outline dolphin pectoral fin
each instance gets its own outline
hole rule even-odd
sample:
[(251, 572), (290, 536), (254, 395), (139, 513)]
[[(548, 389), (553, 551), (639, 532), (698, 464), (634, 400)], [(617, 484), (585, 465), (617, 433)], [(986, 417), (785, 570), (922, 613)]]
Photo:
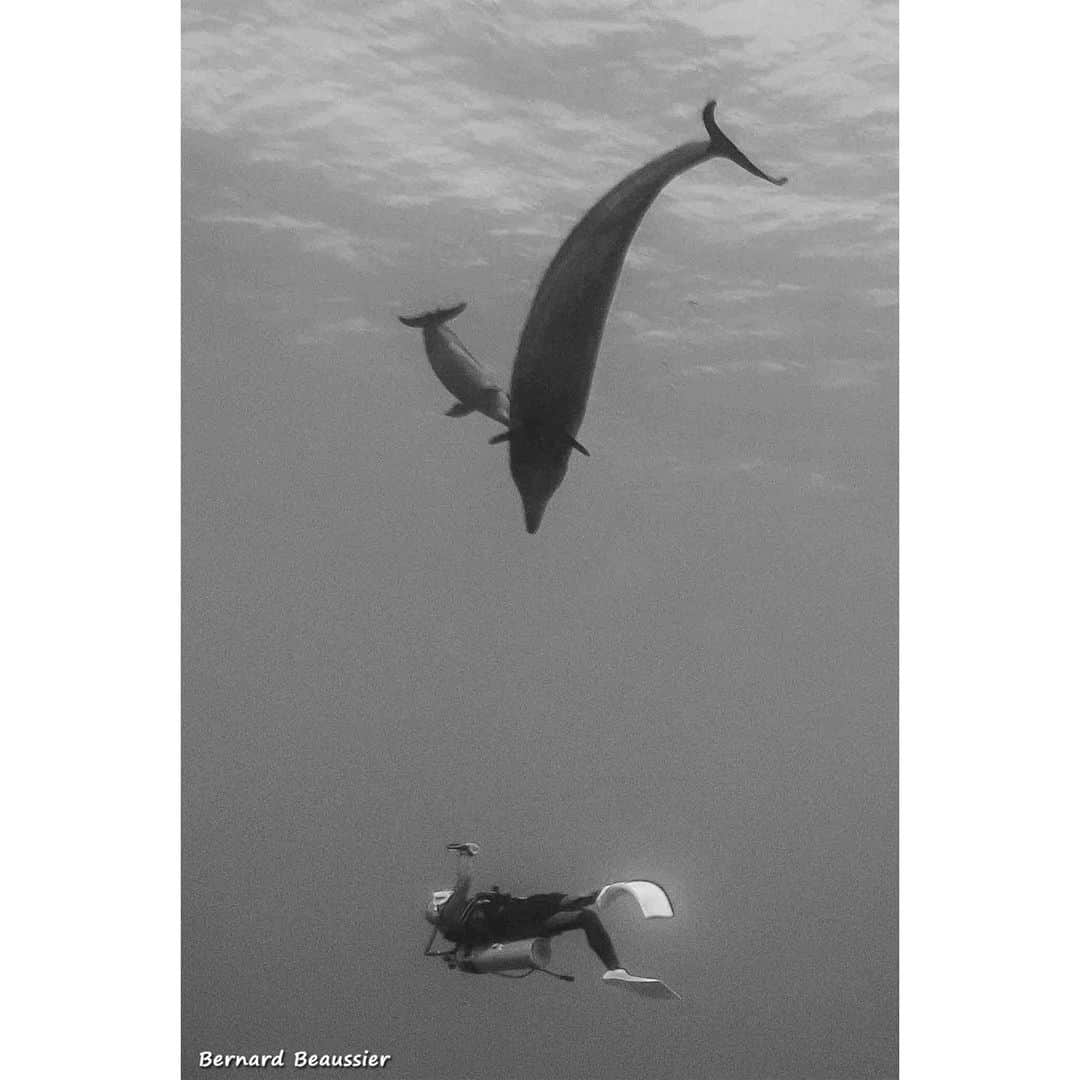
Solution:
[(716, 100), (711, 100), (704, 107), (702, 118), (712, 145), (712, 151), (715, 155), (727, 158), (752, 174), (776, 186), (781, 186), (787, 183), (787, 177), (776, 178), (766, 173), (753, 164), (718, 127), (715, 120)]
[(445, 411), (444, 416), (455, 418), (460, 418), (468, 415), (475, 411), (474, 407), (461, 403), (457, 403)]
[[(591, 456), (588, 450), (567, 432), (560, 433), (562, 439), (565, 443), (585, 456)], [(487, 441), (492, 445), (509, 441), (514, 437), (515, 432), (513, 428), (508, 428), (507, 430), (492, 437)]]

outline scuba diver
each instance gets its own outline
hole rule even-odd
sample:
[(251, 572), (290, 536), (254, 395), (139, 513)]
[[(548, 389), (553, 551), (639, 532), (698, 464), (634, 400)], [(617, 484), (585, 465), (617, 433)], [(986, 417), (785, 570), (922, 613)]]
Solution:
[[(473, 842), (447, 844), (447, 849), (458, 854), (455, 888), (434, 892), (424, 917), (434, 927), (429, 948), (438, 932), (455, 947), (446, 953), (425, 953), (444, 957), (451, 965), (467, 971), (480, 972), (511, 966), (545, 971), (550, 952), (548, 939), (571, 930), (582, 929), (589, 945), (606, 969), (603, 980), (650, 996), (678, 997), (658, 980), (631, 975), (620, 963), (611, 940), (595, 909), (618, 895), (633, 895), (646, 917), (671, 917), (673, 912), (666, 894), (657, 884), (642, 881), (614, 883), (588, 895), (572, 898), (563, 893), (542, 893), (519, 898), (497, 889), (471, 895), (472, 863), (480, 848)], [(510, 963), (514, 951), (507, 944), (521, 942), (527, 951), (521, 963)], [(538, 959), (534, 941), (531, 947), (528, 939), (539, 939), (542, 947)], [(483, 959), (498, 954), (502, 950), (503, 963)], [(558, 976), (570, 982), (571, 976)]]

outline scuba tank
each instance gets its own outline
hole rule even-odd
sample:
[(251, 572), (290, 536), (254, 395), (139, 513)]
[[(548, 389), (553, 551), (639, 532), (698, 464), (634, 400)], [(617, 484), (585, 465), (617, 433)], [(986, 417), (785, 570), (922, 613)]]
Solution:
[(551, 947), (549, 939), (542, 937), (495, 943), (490, 945), (471, 948), (463, 948), (456, 959), (455, 966), (462, 971), (478, 974), (517, 970), (545, 970), (551, 959)]

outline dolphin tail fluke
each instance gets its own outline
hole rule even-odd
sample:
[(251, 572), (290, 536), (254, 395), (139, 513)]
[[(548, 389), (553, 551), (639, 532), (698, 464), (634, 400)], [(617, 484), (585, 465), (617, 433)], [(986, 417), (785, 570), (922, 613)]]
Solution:
[(780, 186), (787, 183), (787, 177), (773, 177), (763, 171), (751, 162), (718, 127), (715, 120), (716, 100), (711, 100), (705, 105), (702, 116), (705, 127), (711, 141), (713, 154), (729, 159), (753, 175), (765, 180), (773, 185)]
[(466, 301), (448, 308), (437, 309), (411, 317), (399, 316), (399, 321), (408, 327), (421, 328), (432, 325), (438, 325), (454, 318), (462, 312), (467, 305)]
[(474, 407), (461, 403), (457, 403), (445, 411), (444, 415), (453, 418), (460, 418), (468, 415), (475, 411)]

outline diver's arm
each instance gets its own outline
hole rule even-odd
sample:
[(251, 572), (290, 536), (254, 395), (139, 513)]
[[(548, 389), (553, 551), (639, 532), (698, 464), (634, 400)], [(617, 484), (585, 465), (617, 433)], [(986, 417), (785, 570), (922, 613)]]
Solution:
[(469, 902), (469, 894), (472, 882), (471, 863), (480, 848), (473, 842), (448, 845), (449, 849), (458, 852), (455, 886), (451, 894), (439, 911), (439, 925), (441, 929), (454, 924), (461, 918)]
[(463, 854), (457, 859), (455, 885), (454, 890), (455, 894), (459, 893), (468, 894), (471, 888), (472, 877), (471, 870), (471, 856)]
[(471, 885), (471, 865), (472, 861), (478, 853), (479, 849), (478, 845), (472, 842), (447, 844), (448, 849), (457, 853), (456, 879), (454, 890), (454, 896), (467, 896)]

